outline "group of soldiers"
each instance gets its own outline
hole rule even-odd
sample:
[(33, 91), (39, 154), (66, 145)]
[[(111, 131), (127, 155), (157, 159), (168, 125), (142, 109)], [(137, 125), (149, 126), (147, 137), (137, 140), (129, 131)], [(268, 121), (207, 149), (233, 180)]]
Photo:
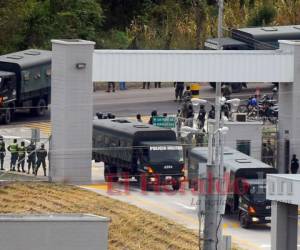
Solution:
[[(18, 145), (17, 139), (13, 139), (13, 143), (8, 146), (7, 149), (11, 154), (10, 165), (10, 171), (16, 171), (25, 173), (25, 159), (27, 153), (27, 174), (30, 174), (30, 171), (32, 171), (32, 174), (37, 175), (39, 169), (42, 164), (45, 177), (46, 175), (46, 163), (47, 151), (43, 142), (37, 150), (33, 141), (31, 141), (29, 145), (25, 147), (25, 142), (23, 141)], [(0, 170), (4, 170), (4, 159), (6, 155), (6, 150), (5, 143), (2, 136), (0, 136)]]

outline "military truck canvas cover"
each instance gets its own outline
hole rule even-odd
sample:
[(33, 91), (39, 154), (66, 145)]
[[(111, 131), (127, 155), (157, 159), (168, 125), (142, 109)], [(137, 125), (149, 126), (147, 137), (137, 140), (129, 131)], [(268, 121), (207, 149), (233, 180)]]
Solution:
[(207, 39), (205, 43), (205, 47), (209, 49), (218, 50), (219, 46), (219, 41), (220, 43), (220, 45), (223, 50), (245, 50), (250, 49), (248, 44), (235, 39), (229, 38), (230, 37), (227, 37), (219, 39), (217, 38), (213, 38)]
[(107, 119), (101, 119), (99, 120), (94, 120), (93, 125), (95, 130), (105, 131), (106, 133), (114, 135), (120, 138), (127, 138), (133, 142), (133, 146), (139, 145), (141, 142), (148, 141), (176, 141), (176, 136), (175, 132), (169, 129), (160, 128), (149, 124), (145, 124), (137, 122), (132, 122), (125, 119), (115, 119), (111, 120)]
[(51, 80), (51, 51), (39, 50), (32, 49), (9, 54), (0, 56), (0, 71), (14, 72), (16, 75), (18, 87), (18, 95), (29, 92), (31, 92), (45, 88), (50, 88)]
[(254, 49), (274, 49), (279, 48), (279, 40), (300, 40), (300, 25), (290, 25), (288, 26), (284, 26), (262, 27), (249, 28), (233, 29), (232, 32), (232, 38), (246, 43), (250, 45)]

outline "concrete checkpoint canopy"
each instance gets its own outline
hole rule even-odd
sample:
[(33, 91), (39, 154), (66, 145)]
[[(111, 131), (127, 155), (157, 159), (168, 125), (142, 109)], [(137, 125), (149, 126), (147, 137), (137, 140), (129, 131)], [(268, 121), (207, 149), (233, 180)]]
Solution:
[[(185, 51), (171, 50), (167, 51), (143, 50), (93, 50), (94, 43), (78, 40), (53, 40), (52, 89), (52, 113), (51, 118), (53, 126), (53, 145), (54, 151), (52, 157), (52, 174), (55, 180), (86, 182), (90, 181), (90, 167), (89, 160), (92, 153), (92, 124), (87, 121), (92, 118), (92, 80), (101, 82), (112, 81), (159, 81), (163, 82), (172, 81), (197, 82), (209, 81), (234, 82), (286, 82), (280, 85), (280, 92), (279, 135), (280, 139), (279, 152), (279, 162), (285, 156), (282, 143), (287, 129), (291, 137), (290, 154), (300, 154), (300, 148), (296, 142), (296, 133), (300, 132), (299, 122), (300, 118), (300, 106), (297, 102), (300, 91), (300, 46), (300, 41), (280, 41), (280, 50), (256, 51)], [(76, 146), (73, 150), (65, 150), (69, 145)], [(80, 63), (86, 67), (80, 69)], [(282, 169), (284, 164), (278, 164)], [(69, 116), (73, 119), (64, 119)], [(77, 100), (75, 105), (73, 100)]]
[(218, 51), (196, 50), (111, 50), (95, 50), (93, 62), (93, 81), (127, 81), (136, 82), (149, 81), (153, 82), (157, 81), (166, 82), (178, 81), (189, 82), (293, 82), (294, 70), (293, 63), (294, 61), (292, 51), (272, 50), (261, 50), (257, 51), (253, 50), (248, 51), (242, 50)]

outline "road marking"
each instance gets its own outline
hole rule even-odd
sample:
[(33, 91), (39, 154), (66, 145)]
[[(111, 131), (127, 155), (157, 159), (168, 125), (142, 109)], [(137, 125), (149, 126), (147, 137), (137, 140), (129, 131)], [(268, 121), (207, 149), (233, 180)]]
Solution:
[(106, 194), (110, 196), (111, 195), (128, 195), (128, 191), (127, 191), (123, 189), (109, 186), (107, 183), (102, 183), (104, 184), (97, 184), (83, 185), (79, 186), (79, 187), (93, 191), (96, 190), (101, 190), (106, 191)]
[(174, 204), (176, 204), (186, 209), (195, 211), (196, 210), (198, 209), (196, 207), (188, 206), (179, 202), (174, 202)]
[(44, 133), (48, 135), (50, 135), (52, 131), (52, 129), (51, 122), (49, 121), (45, 122), (28, 122), (23, 125), (26, 127), (33, 128), (37, 128), (39, 129)]
[(232, 222), (231, 225), (232, 228), (240, 228), (240, 225), (237, 223), (236, 222)]
[(133, 199), (139, 203), (142, 204), (147, 204), (152, 207), (157, 208), (158, 208), (169, 213), (170, 214), (174, 214), (172, 215), (178, 216), (186, 220), (190, 221), (193, 225), (198, 225), (198, 220), (194, 220), (196, 219), (191, 216), (187, 215), (186, 215), (180, 212), (176, 211), (175, 211), (164, 206), (159, 205), (159, 204), (148, 200), (140, 197), (132, 196), (132, 195), (128, 197), (132, 199)]
[[(51, 121), (35, 121), (31, 122), (27, 122), (21, 125), (23, 126), (31, 128), (37, 128), (41, 130), (44, 133), (48, 135), (51, 135), (52, 130)], [(148, 123), (150, 116), (142, 116), (142, 118), (143, 122)], [(135, 121), (136, 119), (135, 115), (130, 117), (125, 117), (123, 118), (127, 119), (131, 121)]]
[[(271, 245), (269, 244), (263, 244), (259, 246), (262, 248), (271, 248)], [(297, 247), (299, 248), (300, 246), (298, 243)]]
[(79, 186), (82, 188), (95, 189), (107, 191), (107, 184), (105, 183), (103, 184), (97, 184), (85, 185)]

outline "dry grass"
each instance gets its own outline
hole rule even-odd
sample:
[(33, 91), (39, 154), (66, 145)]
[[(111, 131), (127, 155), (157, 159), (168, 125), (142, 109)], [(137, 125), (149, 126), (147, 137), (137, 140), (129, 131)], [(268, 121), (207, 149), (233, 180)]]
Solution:
[(127, 250), (140, 249), (150, 250), (168, 249), (172, 250), (181, 249), (188, 249), (186, 250), (198, 249), (198, 239), (195, 233), (162, 217), (153, 214), (133, 206), (87, 191), (71, 186), (55, 184), (41, 183), (16, 183), (0, 187), (0, 213), (90, 213), (111, 218), (109, 237), (109, 249)]

